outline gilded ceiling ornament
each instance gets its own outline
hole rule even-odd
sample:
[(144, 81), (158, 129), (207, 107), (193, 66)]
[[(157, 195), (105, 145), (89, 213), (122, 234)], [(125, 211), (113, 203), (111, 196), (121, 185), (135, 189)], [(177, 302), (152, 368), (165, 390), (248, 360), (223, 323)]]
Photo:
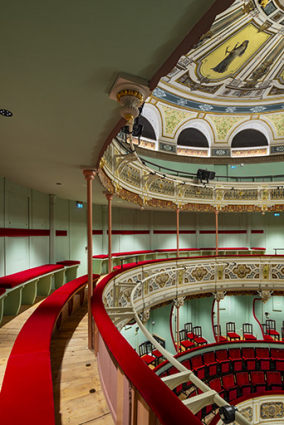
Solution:
[(212, 294), (216, 301), (220, 301), (224, 299), (227, 292), (225, 291), (218, 291)]
[(263, 291), (258, 291), (258, 293), (261, 299), (264, 304), (270, 299), (273, 293), (273, 291), (265, 290), (261, 290)]

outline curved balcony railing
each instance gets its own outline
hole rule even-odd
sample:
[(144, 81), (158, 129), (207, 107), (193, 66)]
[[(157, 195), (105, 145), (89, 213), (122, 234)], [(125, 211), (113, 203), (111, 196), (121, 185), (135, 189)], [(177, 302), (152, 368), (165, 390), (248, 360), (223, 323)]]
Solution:
[(138, 157), (135, 152), (127, 153), (117, 141), (113, 140), (112, 144), (108, 146), (101, 160), (98, 174), (102, 184), (109, 192), (114, 193), (121, 198), (138, 204), (142, 206), (160, 207), (193, 211), (208, 211), (221, 210), (225, 212), (236, 211), (284, 211), (284, 180), (275, 182), (264, 181), (252, 182), (247, 181), (239, 182), (233, 182), (212, 180), (202, 183), (194, 176), (174, 175), (154, 170)]
[[(240, 257), (221, 257), (161, 260), (135, 267), (127, 266), (123, 272), (116, 271), (106, 276), (95, 290), (93, 300), (93, 315), (99, 331), (99, 341), (97, 347), (99, 353), (98, 360), (102, 384), (114, 419), (126, 424), (139, 423), (148, 424), (152, 419), (156, 424), (156, 418), (163, 424), (187, 422), (191, 424), (200, 423), (184, 405), (144, 363), (119, 332), (124, 326), (134, 318), (146, 336), (183, 375), (183, 379), (194, 380), (193, 372), (186, 370), (169, 352), (163, 352), (162, 348), (145, 328), (141, 320), (150, 308), (165, 302), (202, 293), (210, 295), (219, 291), (244, 293), (249, 290), (258, 293), (283, 290), (283, 274), (284, 258), (271, 256), (260, 257), (242, 256)], [(215, 394), (211, 393), (206, 404), (220, 401)], [(195, 383), (205, 393), (208, 388), (204, 383), (200, 383), (197, 379)], [(139, 422), (137, 418), (138, 403), (141, 417), (144, 421)], [(125, 417), (133, 418), (134, 413), (137, 417), (133, 423)], [(127, 401), (120, 398), (127, 393), (129, 395)], [(238, 423), (248, 423), (239, 417)], [(158, 401), (163, 399), (163, 407)]]

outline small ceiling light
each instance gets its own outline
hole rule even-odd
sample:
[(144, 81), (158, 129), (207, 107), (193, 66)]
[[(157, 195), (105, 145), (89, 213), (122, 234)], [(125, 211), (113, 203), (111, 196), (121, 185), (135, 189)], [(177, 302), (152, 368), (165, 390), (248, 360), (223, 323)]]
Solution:
[(13, 113), (5, 109), (0, 109), (0, 114), (3, 116), (7, 117), (11, 117), (13, 114)]
[(58, 182), (57, 181), (56, 185), (62, 185), (62, 183)]

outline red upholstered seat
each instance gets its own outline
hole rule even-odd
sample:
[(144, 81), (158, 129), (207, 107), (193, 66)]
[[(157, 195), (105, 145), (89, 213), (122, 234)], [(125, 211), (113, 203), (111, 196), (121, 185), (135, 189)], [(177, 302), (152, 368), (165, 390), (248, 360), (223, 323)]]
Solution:
[(280, 340), (280, 335), (278, 331), (276, 329), (276, 321), (271, 319), (268, 319), (267, 318), (266, 323), (268, 327), (267, 333), (273, 337), (274, 338), (278, 340)]
[(209, 380), (209, 385), (211, 389), (215, 390), (223, 399), (224, 397), (224, 390), (221, 385), (220, 378), (216, 378), (210, 381)]
[(187, 338), (187, 333), (186, 329), (184, 329), (179, 331), (180, 345), (186, 350), (188, 350), (194, 347), (195, 346), (194, 343)]
[(197, 345), (198, 346), (202, 345), (206, 345), (207, 344), (207, 340), (202, 336), (202, 327), (200, 326), (196, 326), (192, 328), (193, 335), (193, 339)]
[(214, 325), (214, 333), (216, 341), (216, 342), (222, 342), (227, 341), (227, 338), (221, 335), (222, 331), (221, 330), (221, 325), (219, 325), (219, 341), (218, 340), (218, 325)]
[(236, 383), (240, 390), (240, 392), (242, 395), (243, 396), (247, 395), (251, 393), (251, 385), (248, 372), (238, 372), (240, 373), (236, 373)]
[(251, 374), (251, 382), (254, 387), (256, 392), (261, 392), (266, 391), (266, 383), (264, 377), (264, 372), (262, 371), (252, 371)]
[(139, 355), (144, 362), (148, 365), (151, 365), (156, 366), (157, 361), (156, 357), (152, 355), (152, 345), (150, 341), (145, 341), (139, 345)]
[(207, 377), (211, 376), (212, 377), (217, 374), (217, 364), (214, 351), (209, 351), (211, 352), (204, 353), (203, 356), (203, 360), (206, 367), (206, 373)]
[(283, 388), (283, 384), (281, 376), (281, 373), (278, 371), (267, 371), (266, 377), (266, 381), (268, 385), (270, 390), (274, 391), (275, 390), (282, 390)]
[(80, 263), (80, 261), (72, 260), (62, 260), (64, 261), (59, 261), (55, 264), (60, 264), (66, 266), (79, 265)]
[(228, 373), (230, 368), (230, 360), (228, 357), (228, 353), (226, 349), (222, 350), (216, 350), (215, 354), (216, 360), (219, 364), (221, 373)]
[(233, 369), (236, 373), (236, 371), (241, 371), (242, 369), (243, 360), (241, 354), (241, 352), (239, 348), (231, 348), (233, 349), (229, 349), (228, 352), (229, 358), (233, 367)]
[(4, 288), (9, 289), (13, 288), (23, 283), (38, 277), (64, 268), (64, 265), (53, 265), (49, 264), (47, 265), (43, 265), (38, 267), (27, 269), (27, 270), (4, 276), (0, 278), (0, 288)]
[(227, 338), (229, 338), (231, 340), (240, 340), (240, 335), (236, 333), (235, 328), (235, 323), (233, 322), (227, 322), (226, 325), (226, 332)]
[(242, 356), (245, 363), (246, 368), (248, 371), (255, 370), (256, 368), (256, 359), (255, 355), (254, 350), (253, 348), (242, 348)]
[(0, 288), (0, 296), (4, 294), (6, 291), (6, 289), (4, 288)]
[(246, 340), (254, 340), (258, 339), (253, 335), (253, 328), (252, 324), (248, 323), (244, 323), (243, 326), (243, 338)]
[(232, 374), (228, 375), (224, 375), (222, 378), (223, 386), (227, 393), (227, 398), (229, 402), (237, 398), (237, 387), (234, 380), (234, 375)]
[(284, 372), (284, 349), (275, 348), (271, 348), (270, 351), (271, 360), (274, 362), (275, 368), (278, 371)]
[(263, 347), (256, 347), (255, 351), (256, 355), (256, 359), (258, 360), (260, 370), (270, 370), (270, 359), (269, 348)]
[(203, 363), (202, 356), (200, 355), (198, 355), (191, 358), (191, 368), (195, 373), (198, 377), (200, 379), (204, 379), (205, 377), (205, 366)]
[(185, 322), (184, 329), (186, 329), (187, 333), (187, 337), (189, 340), (193, 340), (194, 334), (193, 336), (192, 328), (192, 324), (191, 322), (187, 322), (186, 324)]

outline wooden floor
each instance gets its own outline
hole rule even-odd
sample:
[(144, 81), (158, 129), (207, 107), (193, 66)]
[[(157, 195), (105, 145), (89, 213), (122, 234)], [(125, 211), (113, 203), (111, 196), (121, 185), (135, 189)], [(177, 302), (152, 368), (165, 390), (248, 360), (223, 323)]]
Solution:
[[(75, 313), (62, 325), (57, 333), (53, 337), (51, 345), (51, 355), (52, 371), (54, 386), (54, 393), (56, 425), (114, 425), (101, 388), (96, 359), (93, 352), (87, 348), (87, 322), (86, 307), (83, 307)], [(39, 304), (39, 302), (30, 307), (23, 306), (19, 315), (15, 317), (5, 315), (0, 328), (0, 388), (1, 388), (7, 362), (14, 342), (21, 328), (25, 322)]]

